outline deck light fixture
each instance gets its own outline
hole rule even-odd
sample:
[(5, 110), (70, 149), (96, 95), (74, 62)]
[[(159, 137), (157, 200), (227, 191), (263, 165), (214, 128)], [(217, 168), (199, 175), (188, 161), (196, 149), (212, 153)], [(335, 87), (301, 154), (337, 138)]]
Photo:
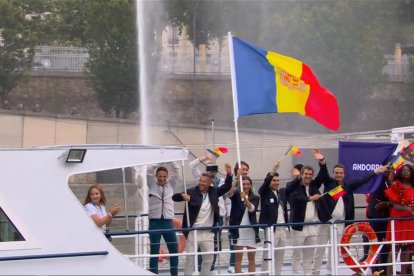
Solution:
[(82, 163), (84, 159), (86, 153), (86, 149), (70, 149), (68, 153), (67, 154), (66, 163)]

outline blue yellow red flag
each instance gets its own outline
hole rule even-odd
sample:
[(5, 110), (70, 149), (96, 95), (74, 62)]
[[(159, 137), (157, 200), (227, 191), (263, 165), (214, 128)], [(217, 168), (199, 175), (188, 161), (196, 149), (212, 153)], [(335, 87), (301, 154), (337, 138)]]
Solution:
[(235, 118), (248, 115), (270, 113), (298, 113), (302, 115), (310, 117), (327, 128), (334, 130), (338, 130), (340, 126), (340, 116), (338, 103), (334, 95), (320, 84), (316, 76), (308, 65), (296, 59), (263, 49), (248, 42), (230, 35), (230, 50), (232, 57), (232, 75), (234, 110), (234, 114)]

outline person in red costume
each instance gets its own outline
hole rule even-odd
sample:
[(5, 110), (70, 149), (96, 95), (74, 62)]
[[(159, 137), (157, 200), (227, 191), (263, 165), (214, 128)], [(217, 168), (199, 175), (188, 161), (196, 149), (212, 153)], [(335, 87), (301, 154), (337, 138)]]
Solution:
[[(389, 199), (392, 206), (390, 210), (390, 218), (413, 217), (414, 215), (414, 169), (409, 165), (405, 163), (398, 171), (391, 186), (385, 190), (385, 196)], [(391, 235), (395, 234), (395, 241), (414, 240), (414, 220), (395, 220), (395, 229), (394, 233), (391, 233), (391, 221), (388, 223), (387, 240), (391, 240)], [(410, 250), (411, 244), (405, 243), (400, 243), (396, 245), (396, 251), (402, 250), (400, 257), (402, 262), (406, 262), (410, 261)], [(408, 266), (410, 265), (404, 264), (401, 267), (401, 274), (407, 274)]]

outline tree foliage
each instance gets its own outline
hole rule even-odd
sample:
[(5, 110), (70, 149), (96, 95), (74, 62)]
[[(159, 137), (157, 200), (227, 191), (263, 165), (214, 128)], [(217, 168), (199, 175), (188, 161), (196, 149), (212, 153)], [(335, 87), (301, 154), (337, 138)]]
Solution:
[(85, 31), (88, 18), (88, 12), (90, 8), (91, 0), (19, 0), (16, 4), (22, 9), (25, 15), (27, 15), (27, 23), (29, 27), (31, 36), (35, 44), (40, 45), (60, 45), (81, 46), (86, 42)]
[(91, 3), (85, 34), (90, 57), (87, 63), (88, 72), (91, 76), (92, 83), (98, 94), (98, 101), (100, 106), (108, 117), (113, 113), (117, 117), (127, 118), (129, 114), (137, 109), (137, 97), (138, 83), (136, 34), (135, 15), (135, 7), (133, 1), (124, 1), (110, 0), (108, 1), (95, 1)]
[(23, 76), (26, 69), (30, 67), (32, 55), (30, 36), (30, 32), (27, 28), (23, 10), (9, 1), (5, 0), (0, 0), (0, 97), (3, 101), (7, 98), (10, 92), (18, 83)]
[(198, 47), (201, 44), (209, 44), (213, 39), (217, 39), (222, 42), (223, 39), (229, 30), (227, 16), (230, 9), (238, 2), (232, 1), (204, 0), (172, 0), (166, 2), (165, 9), (168, 11), (167, 20), (169, 24), (173, 24), (179, 26), (180, 30), (186, 29), (190, 41)]

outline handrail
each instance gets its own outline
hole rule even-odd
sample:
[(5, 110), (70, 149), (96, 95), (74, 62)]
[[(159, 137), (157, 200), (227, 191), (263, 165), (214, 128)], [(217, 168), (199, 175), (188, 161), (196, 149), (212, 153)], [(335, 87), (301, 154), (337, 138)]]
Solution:
[[(132, 215), (128, 215), (128, 217), (132, 218), (141, 217), (148, 217), (148, 213), (144, 213), (146, 214), (135, 215), (137, 214)], [(183, 216), (186, 214), (182, 212), (177, 212), (173, 214), (175, 217), (178, 216)], [(364, 209), (367, 207), (365, 206), (355, 206), (355, 209)], [(118, 216), (114, 216), (114, 218), (125, 218), (125, 216), (123, 215), (116, 215)], [(256, 212), (259, 213), (260, 213), (260, 209), (257, 209)], [(290, 211), (289, 207), (288, 210), (289, 211)]]
[[(208, 230), (212, 231), (223, 230), (238, 228), (263, 228), (269, 233), (263, 245), (251, 250), (244, 250), (244, 252), (263, 252), (268, 251), (271, 257), (274, 258), (273, 253), (279, 250), (291, 250), (294, 248), (331, 248), (331, 267), (336, 271), (332, 274), (340, 275), (339, 273), (352, 268), (363, 268), (365, 272), (367, 267), (375, 267), (387, 265), (393, 266), (394, 272), (396, 271), (395, 266), (405, 263), (414, 263), (412, 262), (404, 262), (398, 261), (397, 256), (392, 255), (392, 262), (380, 264), (373, 264), (359, 263), (353, 266), (350, 266), (340, 261), (342, 258), (337, 249), (341, 247), (356, 248), (360, 250), (361, 246), (370, 245), (379, 245), (380, 247), (388, 245), (395, 246), (404, 242), (413, 242), (414, 240), (401, 241), (397, 241), (393, 238), (389, 241), (384, 241), (354, 242), (347, 244), (343, 244), (338, 234), (338, 230), (337, 225), (342, 224), (346, 224), (362, 222), (366, 222), (391, 221), (392, 225), (395, 220), (412, 220), (414, 217), (406, 218), (381, 218), (329, 221), (326, 223), (318, 222), (274, 224), (270, 226), (265, 224), (261, 224), (238, 226), (195, 227), (193, 228), (181, 228), (138, 231), (120, 232), (112, 232), (111, 235), (116, 236), (137, 235), (138, 238), (141, 234), (148, 239), (148, 233), (166, 232), (170, 231), (174, 232), (178, 235), (182, 235), (183, 231), (188, 232), (202, 230)], [(273, 230), (276, 228), (287, 227), (295, 225), (319, 225), (324, 224), (329, 225), (331, 239), (329, 243), (325, 244), (317, 244), (298, 246), (287, 245), (284, 247), (276, 247), (273, 243)], [(138, 265), (138, 260), (143, 260), (145, 265), (140, 265), (146, 267), (150, 257), (157, 257), (178, 256), (183, 257), (192, 254), (196, 256), (207, 254), (211, 254), (214, 252), (196, 252), (190, 253), (182, 252), (171, 254), (166, 253), (154, 254), (150, 254), (145, 250), (134, 255), (128, 255), (128, 258), (135, 259)], [(235, 250), (224, 249), (223, 251), (215, 251), (214, 254), (228, 254), (238, 252)], [(270, 273), (274, 272), (273, 262), (268, 271)], [(145, 241), (142, 245), (146, 246), (148, 245)], [(266, 271), (261, 271), (258, 273), (266, 273)], [(221, 271), (220, 264), (218, 269)], [(196, 266), (197, 260), (194, 261)], [(136, 218), (141, 220), (141, 217)], [(332, 250), (334, 247), (337, 250)], [(394, 231), (392, 226), (392, 231)]]
[(34, 255), (14, 256), (4, 257), (0, 257), (0, 261), (16, 261), (21, 260), (42, 259), (59, 258), (74, 257), (95, 256), (100, 256), (107, 255), (109, 251), (94, 251), (90, 252), (82, 252), (70, 253), (52, 254)]
[(270, 226), (266, 224), (244, 225), (234, 225), (207, 227), (178, 228), (168, 229), (147, 230), (133, 231), (124, 231), (108, 232), (113, 236), (122, 236), (127, 235), (156, 233), (165, 232), (172, 232), (170, 231), (179, 232), (186, 232), (198, 230), (207, 230), (216, 231), (226, 229), (254, 228), (280, 227), (303, 226), (307, 225), (334, 224), (342, 224), (364, 222), (374, 222), (396, 220), (410, 220), (414, 219), (414, 215), (413, 217), (389, 218), (372, 218), (366, 219), (344, 220), (340, 220), (323, 222), (317, 221), (313, 222), (283, 223), (274, 224)]
[[(264, 228), (269, 226), (266, 224), (256, 224), (254, 225), (240, 225), (226, 226), (204, 227), (181, 228), (163, 229), (148, 230), (132, 231), (125, 231), (109, 232), (110, 235), (113, 236), (138, 235), (143, 234), (166, 232), (183, 232), (206, 230), (216, 231), (224, 229), (230, 229), (251, 228)], [(310, 223), (306, 223), (309, 224), (323, 224), (320, 222), (312, 222)], [(289, 223), (293, 225), (299, 224), (297, 223)], [(280, 223), (279, 226), (281, 225)]]

